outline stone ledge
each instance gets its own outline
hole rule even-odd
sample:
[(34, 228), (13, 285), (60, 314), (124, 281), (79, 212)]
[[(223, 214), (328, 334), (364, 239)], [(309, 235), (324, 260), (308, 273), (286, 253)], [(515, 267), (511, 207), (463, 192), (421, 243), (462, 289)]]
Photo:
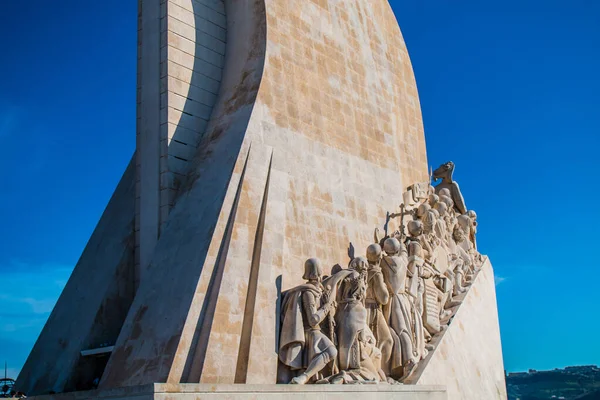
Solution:
[(447, 400), (446, 388), (444, 386), (430, 385), (417, 386), (413, 385), (389, 385), (383, 384), (373, 385), (266, 385), (222, 384), (152, 384), (147, 385), (105, 390), (97, 390), (30, 397), (37, 400), (77, 400), (100, 399), (125, 400), (127, 399), (144, 400), (156, 399), (165, 400), (183, 399), (188, 400), (196, 399), (219, 400), (239, 399), (244, 400), (279, 399), (283, 396), (294, 399), (345, 400)]

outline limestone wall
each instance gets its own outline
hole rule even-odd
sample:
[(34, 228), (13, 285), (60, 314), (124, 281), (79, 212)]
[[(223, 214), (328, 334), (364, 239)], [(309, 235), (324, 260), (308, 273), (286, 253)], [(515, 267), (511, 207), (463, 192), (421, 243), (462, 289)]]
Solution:
[(419, 385), (446, 385), (448, 392), (448, 399), (453, 400), (467, 400), (494, 399), (503, 400), (507, 398), (496, 300), (493, 268), (488, 259), (479, 273), (435, 351), (423, 363), (414, 380)]

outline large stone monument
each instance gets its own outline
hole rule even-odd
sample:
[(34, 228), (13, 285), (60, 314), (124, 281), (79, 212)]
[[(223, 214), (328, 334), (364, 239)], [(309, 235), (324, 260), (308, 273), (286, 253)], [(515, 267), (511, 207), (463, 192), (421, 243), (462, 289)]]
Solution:
[(476, 213), (469, 211), (453, 177), (454, 163), (443, 164), (432, 176), (442, 182), (434, 188), (429, 179), (422, 120), (414, 75), (402, 35), (387, 0), (139, 0), (137, 149), (16, 382), (16, 388), (30, 395), (57, 398), (244, 399), (289, 397), (331, 399), (502, 399), (506, 398), (492, 267), (476, 248)]

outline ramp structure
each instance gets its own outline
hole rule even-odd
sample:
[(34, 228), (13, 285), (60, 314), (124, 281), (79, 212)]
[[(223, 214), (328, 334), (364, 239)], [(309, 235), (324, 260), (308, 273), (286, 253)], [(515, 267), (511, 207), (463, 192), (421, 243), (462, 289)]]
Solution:
[[(139, 0), (137, 149), (15, 384), (29, 396), (97, 389), (79, 397), (101, 397), (127, 387), (149, 388), (153, 384), (167, 384), (157, 389), (126, 389), (121, 397), (165, 398), (157, 392), (203, 390), (200, 384), (275, 384), (281, 376), (281, 304), (286, 291), (301, 283), (306, 258), (317, 257), (326, 270), (364, 252), (373, 242), (373, 228), (386, 224), (386, 238), (406, 242), (412, 268), (427, 268), (414, 259), (432, 260), (411, 253), (406, 222), (419, 219), (418, 210), (433, 192), (429, 185), (424, 133), (416, 85), (408, 53), (392, 10), (386, 0)], [(438, 344), (410, 375), (418, 383), (451, 385), (449, 380), (427, 372), (441, 369), (444, 348), (454, 346), (453, 322)], [(406, 398), (435, 399), (445, 396), (443, 388), (423, 388), (405, 394)], [(348, 397), (349, 389), (327, 390), (329, 398)], [(460, 324), (475, 323), (462, 315), (460, 311), (448, 311)], [(494, 359), (490, 371), (503, 370), (501, 356)], [(493, 286), (485, 307), (494, 307)], [(474, 291), (486, 270), (485, 266), (472, 285)], [(498, 356), (500, 341), (489, 342)], [(448, 212), (455, 220), (461, 211)], [(494, 308), (489, 325), (497, 319)]]

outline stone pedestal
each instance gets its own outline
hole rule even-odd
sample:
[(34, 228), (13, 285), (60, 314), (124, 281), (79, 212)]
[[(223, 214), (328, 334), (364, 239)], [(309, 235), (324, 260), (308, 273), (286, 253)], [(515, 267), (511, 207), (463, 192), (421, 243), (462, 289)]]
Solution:
[(388, 385), (382, 384), (376, 385), (246, 385), (224, 384), (220, 385), (202, 384), (151, 384), (146, 385), (96, 391), (77, 392), (55, 395), (35, 396), (35, 400), (77, 400), (100, 399), (123, 400), (201, 400), (277, 400), (283, 397), (294, 400), (305, 399), (334, 400), (447, 400), (446, 389), (440, 386)]

